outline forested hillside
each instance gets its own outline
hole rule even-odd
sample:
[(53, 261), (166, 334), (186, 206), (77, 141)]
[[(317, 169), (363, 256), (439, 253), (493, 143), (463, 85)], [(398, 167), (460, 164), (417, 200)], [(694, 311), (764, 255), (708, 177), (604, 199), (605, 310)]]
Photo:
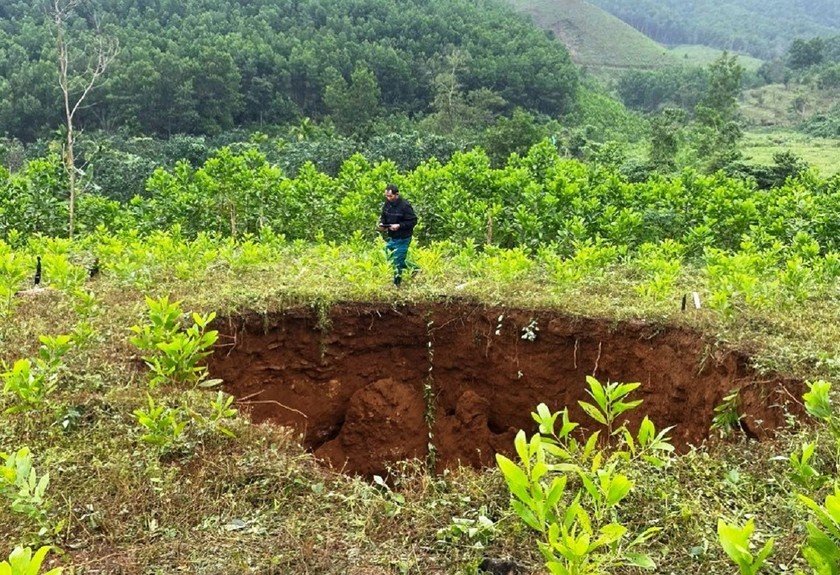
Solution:
[(757, 57), (768, 59), (781, 55), (795, 38), (836, 35), (840, 30), (840, 4), (834, 0), (791, 1), (787, 0), (698, 0), (690, 3), (677, 0), (590, 0), (595, 4), (615, 15), (657, 41), (667, 45), (700, 44), (733, 51), (744, 52)]
[[(90, 94), (77, 119), (82, 128), (122, 128), (147, 135), (212, 134), (238, 127), (295, 123), (302, 118), (333, 118), (340, 128), (350, 122), (363, 128), (384, 117), (410, 117), (441, 110), (455, 91), (509, 112), (515, 107), (556, 117), (571, 111), (575, 98), (577, 74), (564, 47), (530, 25), (508, 7), (490, 0), (258, 0), (246, 2), (227, 0), (101, 0), (96, 4), (84, 2), (67, 23), (77, 49), (85, 46), (84, 37), (101, 21), (101, 32), (119, 40), (120, 52), (104, 77), (106, 81)], [(0, 8), (0, 131), (27, 142), (51, 132), (62, 123), (55, 42), (43, 7), (28, 0), (8, 0)]]

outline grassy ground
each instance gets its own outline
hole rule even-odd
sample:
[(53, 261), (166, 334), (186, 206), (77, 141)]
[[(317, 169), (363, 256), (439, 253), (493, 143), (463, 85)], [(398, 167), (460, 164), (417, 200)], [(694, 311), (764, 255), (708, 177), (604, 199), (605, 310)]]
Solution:
[[(670, 52), (686, 64), (694, 65), (702, 67), (706, 67), (719, 59), (724, 51), (718, 49), (700, 45), (681, 45), (670, 48)], [(738, 63), (747, 70), (754, 71), (760, 67), (763, 61), (747, 55), (738, 54)]]
[[(56, 391), (32, 409), (0, 413), (0, 450), (9, 453), (28, 446), (39, 477), (48, 471), (51, 482), (35, 513), (13, 511), (9, 492), (0, 490), (0, 557), (17, 545), (55, 544), (52, 561), (79, 573), (164, 573), (475, 574), (484, 558), (510, 558), (526, 573), (546, 573), (537, 549), (537, 534), (522, 523), (508, 505), (510, 496), (498, 471), (461, 470), (431, 476), (418, 461), (394, 469), (387, 485), (341, 475), (323, 468), (298, 446), (289, 431), (250, 424), (244, 416), (223, 419), (235, 438), (220, 433), (209, 421), (212, 392), (170, 384), (150, 390), (140, 351), (129, 342), (130, 327), (148, 321), (144, 295), (182, 300), (183, 311), (231, 313), (248, 310), (261, 313), (342, 300), (378, 301), (383, 305), (464, 298), (496, 305), (556, 309), (576, 314), (690, 327), (721, 343), (753, 351), (758, 367), (800, 377), (833, 376), (840, 367), (827, 360), (840, 357), (840, 334), (833, 319), (840, 311), (840, 300), (831, 297), (776, 312), (740, 308), (727, 318), (705, 308), (687, 314), (679, 311), (680, 294), (697, 288), (705, 299), (701, 278), (690, 270), (669, 293), (654, 299), (640, 298), (634, 287), (639, 271), (623, 267), (564, 286), (556, 285), (548, 271), (537, 266), (524, 273), (501, 273), (497, 264), (476, 256), (466, 263), (427, 248), (414, 251), (425, 273), (398, 292), (391, 286), (380, 247), (294, 245), (245, 264), (196, 258), (188, 271), (173, 262), (116, 267), (102, 260), (102, 276), (81, 286), (95, 297), (96, 305), (81, 312), (75, 286), (20, 294), (0, 326), (0, 358), (7, 363), (38, 356), (38, 335), (71, 333), (84, 316), (93, 331), (62, 360)], [(783, 573), (805, 564), (799, 555), (807, 514), (795, 498), (786, 458), (804, 441), (824, 432), (792, 420), (776, 441), (758, 445), (734, 433), (725, 441), (714, 440), (658, 469), (638, 463), (622, 467), (635, 485), (614, 518), (635, 533), (652, 526), (663, 530), (641, 547), (658, 563), (657, 573), (735, 573), (718, 544), (715, 531), (718, 517), (740, 524), (752, 516), (757, 524), (756, 541), (777, 538), (768, 573)], [(147, 408), (147, 393), (179, 414), (196, 413), (179, 439), (166, 447), (145, 442), (133, 411)], [(816, 466), (827, 474), (835, 459), (823, 437)], [(0, 407), (12, 408), (21, 403), (7, 392)], [(639, 573), (636, 568), (614, 567), (610, 573)]]
[(835, 104), (836, 96), (834, 92), (796, 84), (787, 85), (772, 84), (748, 90), (743, 94), (740, 108), (748, 125), (758, 128), (777, 129), (788, 129), (796, 127), (813, 114), (829, 110)]
[(510, 0), (515, 9), (532, 18), (536, 26), (553, 31), (559, 40), (567, 46), (575, 62), (594, 71), (652, 68), (679, 62), (668, 50), (615, 17), (593, 5), (581, 0)]
[(741, 146), (746, 162), (769, 165), (774, 164), (773, 155), (780, 152), (789, 151), (806, 161), (810, 165), (816, 169), (821, 176), (826, 177), (832, 176), (840, 171), (840, 147), (837, 140), (832, 139), (811, 137), (801, 133), (785, 130), (775, 130), (771, 131), (752, 131), (745, 133)]

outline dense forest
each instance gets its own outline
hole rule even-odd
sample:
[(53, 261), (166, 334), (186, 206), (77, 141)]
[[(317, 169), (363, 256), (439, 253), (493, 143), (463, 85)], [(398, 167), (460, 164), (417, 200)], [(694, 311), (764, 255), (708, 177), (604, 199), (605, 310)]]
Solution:
[[(743, 127), (736, 103), (745, 82), (811, 81), (827, 87), (840, 85), (840, 37), (794, 40), (785, 52), (748, 78), (734, 56), (726, 54), (708, 68), (691, 67), (628, 71), (608, 88), (577, 70), (564, 46), (496, 1), (304, 0), (237, 2), (233, 0), (105, 0), (59, 3), (76, 7), (65, 19), (71, 72), (84, 76), (85, 56), (101, 37), (119, 40), (119, 51), (74, 118), (74, 173), (83, 192), (121, 201), (148, 196), (147, 180), (156, 168), (172, 169), (182, 159), (197, 168), (227, 145), (236, 150), (255, 149), (290, 178), (309, 164), (335, 177), (347, 159), (358, 153), (371, 162), (390, 160), (401, 170), (413, 170), (431, 158), (446, 163), (454, 154), (481, 147), (494, 167), (504, 166), (511, 154), (525, 155), (534, 144), (548, 139), (560, 155), (614, 168), (633, 181), (690, 168), (755, 177), (762, 188), (778, 180), (775, 166), (744, 167), (738, 145)], [(0, 161), (11, 173), (25, 169), (27, 160), (67, 156), (67, 124), (62, 112), (56, 25), (49, 8), (18, 1), (0, 5), (0, 128)], [(840, 112), (817, 117), (805, 129), (817, 135), (832, 135), (838, 131)], [(796, 158), (780, 158), (783, 173), (799, 168)], [(81, 96), (83, 83), (70, 88), (71, 101)]]
[(676, 0), (590, 0), (595, 4), (620, 18), (655, 40), (666, 45), (697, 44), (746, 53), (764, 59), (778, 57), (788, 48), (794, 39), (836, 35), (840, 30), (840, 5), (834, 0), (791, 1), (787, 0), (703, 0), (692, 2), (683, 2)]
[[(124, 129), (144, 135), (215, 134), (240, 126), (260, 127), (296, 123), (303, 118), (331, 118), (342, 133), (370, 132), (377, 120), (447, 113), (456, 97), (464, 97), (489, 113), (508, 113), (517, 107), (555, 117), (568, 113), (574, 107), (578, 76), (565, 48), (515, 15), (510, 8), (490, 0), (270, 0), (239, 2), (231, 0), (100, 0), (96, 3), (82, 3), (67, 21), (67, 33), (77, 51), (92, 45), (95, 31), (119, 41), (120, 51), (96, 90), (92, 91), (78, 115), (78, 125), (87, 129)], [(9, 0), (0, 9), (0, 131), (28, 143), (61, 125), (60, 92), (57, 81), (57, 55), (49, 8), (23, 0)]]

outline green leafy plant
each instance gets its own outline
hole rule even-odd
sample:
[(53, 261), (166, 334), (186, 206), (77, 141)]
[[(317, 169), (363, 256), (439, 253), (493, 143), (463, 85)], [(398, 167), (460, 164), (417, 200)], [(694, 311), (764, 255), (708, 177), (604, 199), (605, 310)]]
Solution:
[(526, 525), (545, 535), (549, 526), (558, 521), (557, 507), (565, 491), (567, 480), (566, 475), (555, 475), (547, 486), (544, 480), (550, 469), (546, 459), (546, 451), (540, 435), (536, 433), (529, 442), (521, 429), (515, 437), (514, 445), (520, 461), (521, 467), (502, 454), (497, 454), (496, 459), (510, 491), (514, 498), (511, 502), (513, 509)]
[(577, 471), (589, 499), (595, 519), (600, 521), (606, 518), (611, 512), (629, 493), (633, 486), (633, 482), (624, 475), (616, 472), (616, 462), (601, 468), (601, 458), (597, 456), (591, 469), (578, 469)]
[(602, 526), (595, 530), (589, 516), (576, 498), (567, 509), (562, 522), (552, 524), (549, 529), (547, 543), (540, 543), (540, 550), (547, 559), (546, 566), (553, 575), (600, 575), (608, 570), (622, 566), (630, 566), (648, 569), (655, 569), (655, 564), (649, 556), (631, 550), (636, 546), (646, 541), (656, 533), (659, 529), (649, 529), (623, 545), (621, 541), (627, 532), (627, 528), (614, 522)]
[(492, 520), (487, 517), (487, 510), (483, 507), (479, 510), (477, 519), (462, 517), (453, 517), (449, 526), (439, 529), (436, 534), (436, 540), (449, 543), (467, 543), (471, 546), (477, 548), (483, 548), (494, 539), (497, 533), (496, 525)]
[(589, 416), (606, 427), (609, 435), (613, 435), (613, 426), (618, 416), (623, 413), (640, 405), (643, 400), (623, 401), (626, 396), (641, 385), (639, 382), (630, 383), (609, 382), (603, 386), (597, 379), (587, 375), (586, 380), (590, 388), (586, 391), (595, 401), (595, 405), (584, 401), (577, 402)]
[(666, 427), (657, 432), (655, 425), (646, 415), (641, 422), (635, 438), (629, 429), (623, 426), (620, 428), (627, 451), (618, 450), (616, 454), (620, 457), (640, 458), (652, 465), (659, 467), (665, 466), (674, 450), (674, 446), (670, 443), (668, 435), (673, 426)]
[(819, 381), (807, 382), (808, 390), (803, 396), (807, 412), (814, 417), (830, 423), (835, 420), (830, 396), (831, 386), (830, 382), (823, 380), (817, 380)]
[(790, 470), (788, 476), (797, 485), (810, 491), (817, 489), (823, 485), (829, 479), (820, 473), (816, 468), (811, 465), (814, 455), (816, 446), (816, 442), (808, 442), (801, 445), (801, 454), (796, 452), (790, 454), (789, 459)]
[(834, 463), (840, 462), (840, 418), (834, 412), (831, 397), (831, 383), (824, 380), (819, 380), (811, 382), (806, 382), (809, 390), (803, 394), (806, 411), (812, 416), (826, 423), (830, 434), (834, 441)]
[(4, 252), (2, 248), (7, 246), (0, 241), (0, 316), (7, 316), (12, 309), (14, 302), (14, 296), (28, 276), (28, 268), (24, 263), (22, 258), (16, 256), (15, 252), (9, 251)]
[(80, 289), (73, 290), (74, 306), (74, 311), (79, 315), (79, 320), (74, 326), (70, 334), (75, 345), (80, 348), (90, 343), (97, 336), (97, 332), (91, 320), (99, 313), (99, 304), (95, 296), (92, 292)]
[(818, 575), (835, 575), (840, 572), (840, 488), (835, 484), (834, 493), (826, 496), (823, 506), (805, 495), (797, 494), (798, 499), (815, 514), (818, 522), (809, 521), (806, 525), (808, 533), (806, 543), (802, 550), (802, 555)]
[(45, 280), (50, 286), (69, 293), (76, 291), (84, 282), (87, 276), (87, 272), (83, 267), (74, 265), (68, 261), (66, 254), (49, 253), (44, 255), (43, 260), (43, 268), (45, 272)]
[(28, 448), (24, 447), (14, 453), (7, 455), (0, 453), (0, 457), (5, 461), (0, 470), (0, 493), (9, 500), (13, 511), (24, 514), (43, 525), (46, 517), (48, 504), (45, 494), (50, 482), (49, 473), (45, 473), (39, 478), (34, 468), (31, 454)]
[(714, 408), (714, 412), (710, 429), (719, 433), (721, 437), (728, 437), (738, 425), (743, 417), (739, 412), (739, 392), (737, 389), (729, 392), (723, 399), (721, 403)]
[[(12, 551), (7, 561), (0, 562), (0, 575), (39, 575), (43, 562), (51, 548), (48, 546), (43, 546), (33, 553), (29, 547), (15, 547)], [(63, 572), (63, 568), (58, 567), (50, 570), (41, 575), (59, 575)]]
[(164, 296), (157, 300), (147, 297), (145, 299), (148, 309), (147, 322), (142, 325), (135, 325), (130, 328), (136, 335), (130, 338), (132, 344), (145, 351), (154, 351), (158, 343), (169, 341), (180, 328), (180, 320), (183, 314), (178, 301), (170, 303), (168, 297)]
[(772, 551), (774, 540), (770, 538), (755, 556), (749, 551), (751, 538), (755, 529), (753, 519), (748, 520), (744, 526), (740, 527), (734, 524), (728, 524), (722, 519), (718, 519), (717, 530), (719, 541), (726, 554), (738, 565), (741, 575), (755, 575), (762, 567)]
[(137, 334), (129, 340), (141, 349), (152, 353), (142, 357), (152, 372), (152, 377), (149, 382), (151, 389), (165, 383), (175, 383), (193, 385), (202, 384), (208, 386), (216, 385), (218, 381), (204, 381), (207, 376), (207, 368), (201, 362), (212, 353), (211, 349), (218, 337), (218, 331), (206, 329), (215, 317), (215, 311), (205, 315), (192, 314), (193, 325), (182, 331), (179, 324), (182, 314), (179, 302), (170, 303), (166, 297), (156, 300), (147, 297), (146, 301), (149, 308), (149, 321), (145, 324), (132, 326), (131, 330)]
[[(608, 569), (624, 565), (648, 568), (656, 567), (650, 557), (633, 549), (659, 532), (660, 528), (648, 528), (632, 539), (626, 538), (628, 529), (618, 521), (620, 504), (631, 491), (633, 483), (620, 469), (639, 459), (660, 465), (672, 447), (665, 436), (668, 428), (657, 433), (652, 423), (646, 418), (635, 438), (624, 425), (612, 431), (612, 426), (619, 415), (639, 405), (641, 401), (626, 401), (627, 395), (640, 384), (615, 383), (604, 386), (593, 377), (589, 377), (590, 395), (596, 403), (579, 402), (586, 413), (627, 443), (598, 447), (600, 431), (594, 431), (583, 444), (571, 435), (579, 424), (569, 420), (568, 409), (553, 413), (542, 403), (532, 415), (540, 430), (528, 440), (524, 431), (518, 431), (514, 443), (518, 463), (498, 453), (496, 460), (512, 495), (511, 507), (524, 523), (543, 535), (539, 545), (550, 573), (562, 575), (576, 575), (603, 573)], [(579, 479), (581, 487), (569, 502), (565, 490), (569, 484), (569, 472)]]
[(4, 393), (16, 395), (17, 403), (7, 410), (11, 412), (31, 409), (41, 404), (48, 395), (54, 391), (59, 382), (60, 375), (64, 365), (62, 360), (64, 356), (74, 345), (71, 335), (60, 335), (58, 336), (40, 336), (41, 345), (37, 357), (34, 362), (26, 358), (15, 361), (10, 369), (4, 364), (5, 373), (0, 374), (4, 381)]
[(235, 434), (226, 426), (226, 422), (231, 420), (238, 415), (238, 410), (232, 407), (235, 397), (219, 390), (214, 398), (211, 399), (210, 404), (211, 411), (208, 416), (204, 416), (197, 412), (190, 410), (190, 417), (200, 425), (212, 431), (220, 433), (229, 437), (235, 437)]
[(145, 429), (145, 433), (141, 436), (141, 440), (158, 447), (165, 451), (176, 447), (183, 441), (185, 429), (189, 422), (189, 417), (180, 409), (174, 409), (158, 403), (149, 395), (147, 395), (147, 409), (135, 409), (133, 413), (139, 424)]
[(6, 410), (8, 411), (18, 411), (32, 408), (40, 404), (43, 400), (54, 388), (54, 384), (47, 380), (46, 376), (35, 368), (29, 359), (21, 359), (14, 362), (11, 369), (4, 365), (6, 370), (2, 375), (4, 382), (4, 393), (15, 395), (19, 402)]

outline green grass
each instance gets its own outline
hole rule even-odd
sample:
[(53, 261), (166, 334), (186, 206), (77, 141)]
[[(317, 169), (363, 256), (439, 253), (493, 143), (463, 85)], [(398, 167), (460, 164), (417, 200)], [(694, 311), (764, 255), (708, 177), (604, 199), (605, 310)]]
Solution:
[[(670, 48), (669, 52), (686, 64), (706, 67), (718, 59), (723, 54), (723, 50), (701, 45), (681, 45)], [(749, 71), (755, 71), (762, 65), (763, 61), (747, 55), (739, 54), (738, 59), (739, 64)]]
[(775, 130), (771, 131), (752, 131), (745, 134), (741, 146), (745, 159), (748, 163), (763, 164), (774, 164), (773, 155), (780, 152), (789, 151), (801, 158), (818, 171), (821, 176), (828, 177), (840, 172), (840, 141), (834, 139), (818, 138), (787, 130)]
[[(0, 450), (8, 452), (27, 445), (32, 451), (39, 474), (49, 471), (48, 526), (64, 525), (56, 535), (38, 534), (38, 524), (15, 512), (0, 495), (0, 557), (19, 544), (52, 543), (65, 552), (52, 560), (84, 572), (223, 574), (228, 573), (475, 575), (482, 557), (512, 557), (530, 573), (544, 573), (534, 534), (523, 526), (509, 507), (509, 495), (498, 472), (465, 469), (432, 476), (419, 462), (395, 467), (389, 488), (324, 470), (297, 445), (291, 432), (238, 419), (230, 423), (235, 439), (191, 427), (179, 449), (164, 451), (142, 442), (132, 411), (146, 405), (147, 373), (129, 340), (129, 327), (145, 318), (144, 293), (182, 301), (184, 311), (264, 314), (319, 302), (364, 301), (384, 306), (464, 300), (487, 305), (553, 309), (573, 315), (637, 321), (695, 330), (714, 340), (749, 351), (760, 368), (799, 377), (838, 375), (840, 297), (829, 287), (817, 299), (758, 310), (740, 302), (726, 317), (706, 307), (685, 314), (678, 309), (681, 294), (697, 289), (707, 302), (704, 276), (688, 266), (666, 293), (643, 298), (637, 288), (651, 278), (634, 263), (610, 266), (561, 285), (551, 271), (536, 261), (525, 270), (522, 255), (448, 253), (431, 246), (413, 250), (425, 273), (399, 292), (393, 289), (379, 244), (317, 245), (301, 243), (266, 248), (260, 260), (237, 264), (197, 257), (184, 268), (172, 261), (151, 262), (140, 249), (137, 263), (121, 258), (119, 268), (104, 258), (100, 278), (84, 286), (94, 294), (98, 305), (90, 320), (96, 336), (67, 357), (59, 390), (36, 411), (3, 413), (15, 400), (7, 394), (0, 401)], [(761, 539), (777, 537), (773, 563), (804, 568), (798, 549), (807, 515), (794, 500), (794, 488), (786, 474), (786, 456), (814, 433), (793, 418), (774, 443), (713, 442), (654, 472), (638, 464), (628, 471), (635, 484), (619, 519), (634, 532), (653, 526), (664, 529), (642, 549), (654, 557), (661, 573), (733, 573), (713, 533), (718, 516), (732, 522), (754, 515)], [(11, 314), (0, 321), (0, 358), (7, 363), (37, 354), (38, 335), (68, 333), (77, 321), (76, 298), (71, 292), (50, 288), (18, 296)], [(204, 413), (209, 393), (170, 386), (156, 390), (158, 401)], [(453, 517), (477, 520), (483, 515), (492, 522), (483, 539), (453, 536)], [(832, 474), (832, 453), (820, 451), (822, 471)], [(615, 575), (636, 574), (636, 570), (615, 568)]]
[(553, 31), (557, 38), (567, 46), (575, 62), (595, 73), (616, 73), (629, 69), (647, 69), (676, 64), (680, 61), (673, 57), (667, 49), (625, 23), (601, 9), (582, 0), (508, 0), (517, 11), (532, 18), (536, 26)]
[(757, 128), (777, 128), (790, 129), (796, 127), (813, 114), (829, 110), (836, 102), (836, 93), (832, 91), (820, 90), (810, 86), (799, 84), (792, 84), (787, 86), (780, 84), (773, 84), (745, 91), (741, 99), (741, 110), (748, 124)]

